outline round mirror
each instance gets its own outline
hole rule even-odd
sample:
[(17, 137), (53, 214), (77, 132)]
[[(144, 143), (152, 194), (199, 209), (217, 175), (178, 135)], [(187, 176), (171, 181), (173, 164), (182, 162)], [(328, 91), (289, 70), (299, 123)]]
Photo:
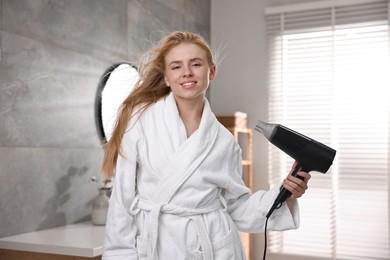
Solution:
[(95, 120), (99, 136), (103, 144), (107, 142), (110, 138), (115, 124), (118, 109), (134, 87), (139, 78), (139, 74), (137, 68), (131, 64), (127, 63), (121, 63), (113, 65), (105, 71), (99, 83), (96, 96), (95, 105)]

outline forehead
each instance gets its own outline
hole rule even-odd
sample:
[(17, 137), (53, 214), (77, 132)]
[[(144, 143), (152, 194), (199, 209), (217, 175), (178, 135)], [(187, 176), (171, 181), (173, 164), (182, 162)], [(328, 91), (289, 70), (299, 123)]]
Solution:
[(181, 62), (190, 60), (198, 58), (201, 59), (206, 59), (206, 52), (202, 48), (195, 44), (191, 43), (182, 43), (172, 48), (167, 54), (165, 58), (166, 63), (176, 62)]

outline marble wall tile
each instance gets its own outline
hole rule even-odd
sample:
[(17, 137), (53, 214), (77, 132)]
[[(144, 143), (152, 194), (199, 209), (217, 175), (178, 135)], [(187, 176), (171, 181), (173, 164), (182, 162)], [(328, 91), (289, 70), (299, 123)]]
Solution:
[(0, 110), (2, 121), (0, 128), (0, 146), (33, 147), (37, 146), (52, 147), (64, 146), (71, 147), (96, 147), (100, 145), (96, 132), (94, 121), (94, 109), (95, 95), (100, 77), (105, 69), (110, 63), (76, 52), (43, 43), (34, 39), (6, 32), (3, 32), (3, 61), (0, 66), (2, 73), (0, 89)]
[(0, 198), (1, 218), (0, 237), (63, 225), (90, 219), (91, 201), (98, 193), (95, 183), (89, 183), (89, 177), (100, 175), (100, 164), (96, 162), (102, 158), (103, 153), (102, 149), (60, 148), (0, 148), (1, 182)]
[(152, 0), (147, 0), (143, 1), (131, 0), (129, 3), (129, 24), (128, 29), (129, 37), (135, 39), (134, 43), (139, 41), (142, 46), (142, 50), (148, 49), (169, 32), (180, 29), (178, 28), (184, 29), (185, 22), (184, 15), (173, 10), (160, 2)]
[(3, 30), (28, 37), (49, 44), (55, 45), (59, 48), (69, 49), (101, 58), (113, 59), (112, 57), (120, 59), (126, 56), (127, 46), (126, 34), (120, 33), (126, 31), (127, 23), (127, 0), (80, 0), (76, 1), (62, 0), (3, 0)]
[(176, 30), (187, 30), (199, 33), (209, 41), (210, 21), (210, 1), (176, 0), (163, 1), (147, 0), (129, 0), (128, 11), (128, 52), (130, 60), (137, 62), (140, 54), (154, 45), (163, 37), (169, 33)]
[(166, 6), (171, 9), (179, 15), (181, 15), (190, 23), (208, 27), (210, 26), (210, 1), (188, 0), (158, 0), (156, 1)]
[(94, 122), (95, 96), (99, 80), (105, 70), (114, 63), (124, 60), (135, 59), (163, 35), (175, 29), (189, 29), (209, 35), (209, 23), (203, 18), (199, 21), (198, 17), (209, 17), (209, 1), (193, 7), (184, 0), (155, 1), (146, 0), (0, 0), (0, 178), (2, 182), (0, 192), (0, 237), (12, 235), (88, 220), (91, 202), (98, 190), (88, 180), (93, 175), (99, 175), (103, 152)]
[[(3, 0), (0, 0), (0, 53), (2, 49), (2, 23), (3, 17), (2, 15), (3, 11), (2, 13)], [(1, 63), (2, 58), (1, 56), (3, 55), (0, 55), (0, 65)], [(0, 72), (0, 79), (1, 77), (1, 70)]]
[(156, 0), (156, 2), (158, 2), (164, 5), (165, 5), (178, 13), (187, 13), (185, 8), (186, 4), (186, 2), (190, 2), (194, 0)]

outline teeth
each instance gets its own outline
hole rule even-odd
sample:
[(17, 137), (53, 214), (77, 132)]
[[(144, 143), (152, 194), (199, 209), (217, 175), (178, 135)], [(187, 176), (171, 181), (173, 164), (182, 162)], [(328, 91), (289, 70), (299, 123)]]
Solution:
[(189, 83), (184, 83), (181, 85), (185, 86), (189, 86), (194, 84), (194, 82), (187, 82)]

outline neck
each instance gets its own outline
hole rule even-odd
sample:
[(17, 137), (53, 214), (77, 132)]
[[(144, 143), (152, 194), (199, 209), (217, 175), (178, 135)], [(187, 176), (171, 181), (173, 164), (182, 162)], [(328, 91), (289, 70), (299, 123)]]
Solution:
[(199, 128), (203, 111), (204, 103), (204, 99), (200, 100), (188, 101), (188, 100), (184, 102), (181, 101), (176, 99), (176, 103), (178, 108), (179, 114), (184, 124), (186, 129), (187, 137), (188, 137)]

